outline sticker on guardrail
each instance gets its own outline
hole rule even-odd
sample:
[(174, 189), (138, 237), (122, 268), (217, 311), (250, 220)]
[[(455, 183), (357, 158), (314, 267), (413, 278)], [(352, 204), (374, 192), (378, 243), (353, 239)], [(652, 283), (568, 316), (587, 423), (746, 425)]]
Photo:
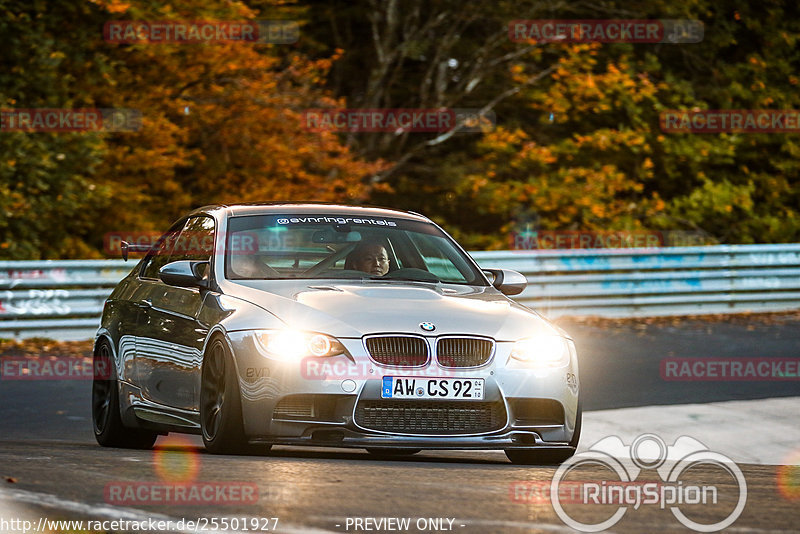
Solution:
[(7, 290), (0, 293), (0, 318), (4, 315), (18, 316), (23, 315), (67, 315), (72, 311), (71, 306), (66, 302), (71, 296), (70, 290), (62, 289), (30, 289), (26, 291), (13, 291)]

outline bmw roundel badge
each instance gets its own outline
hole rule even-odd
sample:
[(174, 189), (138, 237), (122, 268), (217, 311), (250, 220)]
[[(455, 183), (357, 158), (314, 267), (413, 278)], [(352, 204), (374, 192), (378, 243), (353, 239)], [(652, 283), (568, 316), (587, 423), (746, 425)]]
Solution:
[(430, 332), (435, 330), (435, 325), (431, 322), (423, 322), (419, 324), (419, 325), (422, 330)]

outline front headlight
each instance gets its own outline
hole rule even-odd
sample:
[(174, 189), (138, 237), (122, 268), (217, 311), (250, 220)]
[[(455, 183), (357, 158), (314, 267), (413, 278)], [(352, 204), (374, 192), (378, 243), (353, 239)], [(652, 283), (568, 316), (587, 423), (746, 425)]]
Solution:
[(337, 339), (324, 334), (285, 329), (287, 330), (264, 330), (256, 332), (256, 337), (261, 349), (270, 357), (281, 359), (299, 359), (307, 357), (327, 357), (346, 354), (346, 349)]
[(519, 340), (514, 344), (511, 353), (511, 357), (518, 360), (537, 366), (544, 366), (559, 367), (569, 363), (570, 356), (569, 341), (563, 337), (555, 335), (543, 335)]

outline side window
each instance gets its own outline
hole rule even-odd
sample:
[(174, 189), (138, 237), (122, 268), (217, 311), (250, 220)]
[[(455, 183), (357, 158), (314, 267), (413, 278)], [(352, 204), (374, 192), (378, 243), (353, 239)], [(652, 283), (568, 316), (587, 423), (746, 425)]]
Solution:
[(184, 220), (175, 225), (160, 238), (157, 250), (146, 258), (141, 276), (142, 278), (159, 279), (159, 269), (170, 261), (170, 257), (179, 233), (184, 225)]
[(209, 261), (213, 252), (214, 246), (214, 221), (211, 217), (201, 216), (188, 219), (175, 244), (169, 261), (189, 260), (200, 261)]

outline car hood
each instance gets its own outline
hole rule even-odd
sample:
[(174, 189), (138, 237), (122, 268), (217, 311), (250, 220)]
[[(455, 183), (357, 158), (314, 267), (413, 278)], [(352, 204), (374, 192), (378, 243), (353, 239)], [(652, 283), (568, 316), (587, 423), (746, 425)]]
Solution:
[[(406, 282), (375, 282), (361, 283), (314, 281), (271, 281), (247, 280), (229, 284), (226, 293), (254, 304), (268, 311), (292, 328), (320, 332), (343, 338), (356, 338), (367, 334), (397, 332), (431, 335), (456, 334), (468, 334), (488, 336), (500, 341), (508, 341), (531, 335), (561, 333), (558, 329), (534, 312), (510, 300), (492, 287), (484, 287)], [(429, 333), (419, 327), (422, 322), (432, 322), (436, 329)]]

